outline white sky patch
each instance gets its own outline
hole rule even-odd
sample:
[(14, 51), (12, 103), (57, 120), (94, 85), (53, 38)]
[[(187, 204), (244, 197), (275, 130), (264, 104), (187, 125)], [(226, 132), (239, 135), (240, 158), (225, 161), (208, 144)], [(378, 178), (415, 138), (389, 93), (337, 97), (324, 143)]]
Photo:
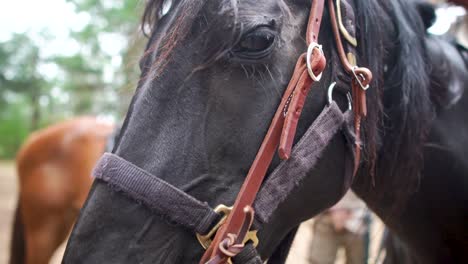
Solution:
[[(16, 0), (12, 1), (2, 1), (0, 8), (0, 42), (8, 41), (14, 33), (20, 34), (26, 33), (40, 49), (40, 57), (45, 58), (57, 55), (62, 56), (71, 56), (77, 54), (81, 48), (78, 42), (69, 36), (70, 30), (77, 31), (81, 30), (90, 23), (91, 19), (90, 15), (84, 12), (77, 13), (73, 4), (68, 3), (64, 0), (49, 0), (45, 1), (31, 0)], [(44, 69), (40, 69), (41, 73), (45, 74), (48, 78), (52, 78), (58, 72), (50, 67)]]
[[(93, 18), (86, 12), (77, 12), (74, 5), (63, 0), (49, 0), (45, 1), (35, 0), (2, 0), (0, 6), (0, 42), (8, 41), (14, 34), (27, 34), (40, 49), (40, 57), (46, 61), (49, 58), (56, 56), (72, 56), (80, 53), (86, 56), (92, 55), (89, 47), (82, 45), (76, 40), (70, 37), (70, 32), (75, 31), (80, 31), (90, 23), (101, 24), (106, 23), (97, 18)], [(112, 58), (111, 63), (104, 65), (102, 78), (107, 82), (111, 83), (114, 78), (114, 71), (119, 68), (122, 62), (121, 53), (127, 44), (125, 37), (119, 34), (102, 32), (96, 36), (101, 49)], [(39, 73), (49, 80), (56, 78), (60, 78), (62, 74), (59, 67), (55, 64), (46, 62), (41, 64), (38, 68)], [(110, 0), (103, 0), (104, 5), (110, 7), (117, 7), (122, 5), (120, 1)], [(57, 88), (52, 96), (65, 101), (69, 99), (66, 94), (59, 93)], [(98, 67), (102, 67), (97, 60), (96, 62)], [(92, 59), (89, 63), (93, 63)]]
[(12, 33), (29, 33), (32, 39), (42, 38), (40, 33), (46, 31), (48, 35), (52, 36), (58, 41), (66, 42), (68, 38), (68, 33), (70, 29), (75, 30), (80, 30), (90, 22), (91, 18), (86, 12), (76, 13), (73, 3), (68, 3), (64, 0), (49, 0), (45, 1), (31, 0), (16, 0), (12, 1), (2, 1), (0, 9), (0, 41), (5, 41), (9, 39)]
[(428, 29), (428, 32), (435, 35), (442, 35), (448, 32), (452, 24), (456, 22), (459, 17), (463, 16), (466, 12), (464, 8), (463, 7), (455, 6), (446, 6), (439, 8), (436, 10), (436, 14), (437, 18), (436, 21), (433, 26)]
[(99, 34), (98, 39), (100, 45), (103, 51), (105, 51), (108, 55), (112, 56), (116, 56), (120, 55), (120, 52), (124, 49), (127, 44), (126, 40), (125, 39), (122, 35), (115, 33), (103, 33)]
[(39, 97), (39, 104), (43, 107), (45, 107), (49, 105), (50, 101), (49, 97), (44, 95), (43, 95)]
[(54, 79), (57, 74), (59, 70), (57, 65), (53, 63), (42, 63), (38, 68), (38, 72), (47, 79), (50, 80)]
[[(77, 100), (74, 96), (74, 91), (65, 90), (62, 86), (67, 80), (66, 70), (52, 60), (56, 56), (68, 57), (81, 54), (91, 68), (101, 69), (103, 73), (101, 76), (84, 76), (86, 82), (93, 83), (100, 83), (104, 81), (110, 88), (115, 84), (123, 84), (123, 78), (115, 72), (122, 66), (122, 52), (128, 45), (126, 37), (120, 33), (100, 32), (92, 38), (97, 41), (100, 49), (104, 54), (98, 53), (95, 59), (92, 45), (87, 45), (76, 40), (71, 36), (71, 32), (79, 32), (92, 23), (98, 27), (105, 27), (108, 22), (98, 16), (92, 16), (86, 12), (77, 12), (75, 5), (64, 0), (0, 0), (0, 43), (9, 41), (16, 34), (25, 34), (39, 49), (40, 58), (37, 70), (38, 74), (46, 80), (56, 84), (47, 95), (39, 96), (39, 106), (46, 108), (53, 102), (54, 105), (73, 105)], [(107, 91), (103, 88), (93, 100), (95, 103), (89, 113), (100, 113), (99, 119), (108, 123), (117, 121), (112, 110), (103, 110), (101, 105), (110, 105), (119, 100), (117, 93), (111, 90)], [(4, 95), (7, 102), (13, 104), (25, 99), (21, 95), (7, 90)], [(107, 0), (101, 0), (103, 5), (108, 8), (119, 8), (123, 6), (123, 1)], [(4, 75), (11, 80), (16, 74), (15, 67), (6, 67), (3, 71)], [(68, 116), (73, 115), (72, 108), (63, 107), (59, 115)], [(14, 49), (13, 56), (22, 56), (29, 50), (23, 49)]]

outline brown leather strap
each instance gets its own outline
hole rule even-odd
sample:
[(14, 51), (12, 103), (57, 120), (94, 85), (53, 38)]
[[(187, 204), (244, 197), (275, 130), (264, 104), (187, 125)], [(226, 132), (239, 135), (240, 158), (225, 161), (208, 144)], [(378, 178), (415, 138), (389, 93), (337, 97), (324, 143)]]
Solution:
[[(222, 249), (223, 246), (229, 239), (238, 241), (242, 241), (241, 232), (245, 226), (247, 216), (245, 213), (246, 208), (251, 208), (257, 193), (258, 192), (280, 141), (281, 135), (284, 134), (287, 152), (290, 150), (296, 129), (298, 119), (303, 107), (306, 96), (313, 82), (308, 73), (307, 67), (306, 54), (302, 54), (297, 62), (296, 67), (290, 82), (285, 92), (268, 131), (238, 195), (231, 212), (226, 222), (218, 231), (212, 243), (203, 256), (200, 263), (206, 263), (211, 260), (216, 260), (215, 263), (225, 263), (229, 257)], [(312, 5), (307, 30), (307, 40), (308, 44), (317, 41), (324, 7), (324, 0), (315, 0)], [(314, 50), (310, 64), (314, 74), (319, 75), (323, 72), (326, 63), (323, 53), (319, 50)], [(285, 112), (288, 117), (288, 125), (284, 130)]]
[(306, 40), (308, 45), (309, 45), (314, 42), (318, 43), (318, 38), (322, 20), (324, 7), (325, 3), (325, 0), (313, 0), (312, 3), (310, 12), (309, 17), (308, 25), (306, 35)]
[[(290, 98), (288, 109), (285, 113), (286, 114), (281, 138), (280, 140), (280, 144), (278, 149), (279, 157), (284, 160), (289, 159), (299, 119), (303, 109), (307, 95), (312, 85), (313, 81), (309, 75), (307, 69), (303, 69), (297, 82), (296, 87), (301, 87), (294, 90), (294, 92)], [(312, 68), (315, 75), (320, 74), (317, 71), (325, 69), (326, 61), (324, 56), (317, 55), (313, 57), (318, 61), (312, 62), (312, 65), (318, 65)], [(316, 50), (313, 52), (321, 52)]]
[[(265, 176), (267, 170), (272, 160), (277, 146), (280, 158), (288, 159), (290, 154), (299, 118), (304, 106), (306, 97), (312, 84), (323, 71), (326, 63), (325, 57), (317, 44), (324, 7), (325, 0), (313, 0), (309, 17), (306, 38), (311, 57), (309, 62), (305, 53), (300, 56), (297, 63), (292, 77), (255, 159), (237, 197), (232, 210), (225, 223), (221, 226), (211, 244), (201, 259), (200, 263), (226, 263), (228, 259), (242, 250), (244, 237), (251, 225), (253, 212), (253, 203)], [(352, 65), (345, 54), (337, 22), (333, 0), (328, 0), (331, 22), (334, 33), (338, 54), (346, 72), (352, 76), (352, 88), (354, 116), (354, 122), (356, 137), (355, 167), (353, 174), (357, 171), (360, 158), (360, 134), (361, 120), (367, 113), (365, 92), (372, 78), (372, 73), (367, 69)]]
[(329, 0), (329, 9), (332, 28), (334, 33), (335, 41), (339, 57), (346, 72), (352, 76), (352, 89), (351, 89), (353, 100), (354, 123), (355, 129), (355, 158), (353, 175), (356, 174), (359, 167), (361, 155), (361, 120), (367, 116), (367, 110), (366, 95), (365, 91), (370, 83), (372, 79), (372, 73), (368, 68), (354, 66), (348, 59), (345, 53), (339, 28), (333, 0)]

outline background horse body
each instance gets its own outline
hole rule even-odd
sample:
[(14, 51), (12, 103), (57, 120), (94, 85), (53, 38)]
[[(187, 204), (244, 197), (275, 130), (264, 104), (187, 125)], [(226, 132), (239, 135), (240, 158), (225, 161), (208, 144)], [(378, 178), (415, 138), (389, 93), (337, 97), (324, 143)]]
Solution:
[[(153, 27), (145, 56), (141, 62), (142, 78), (134, 96), (119, 138), (114, 149), (115, 154), (213, 207), (219, 204), (232, 204), (243, 181), (291, 75), (296, 59), (307, 49), (303, 38), (311, 1), (294, 0), (286, 1), (161, 1), (148, 1), (143, 25)], [(447, 54), (432, 48), (425, 38), (424, 24), (412, 2), (400, 0), (390, 1), (342, 0), (343, 12), (350, 21), (346, 26), (356, 26), (358, 64), (368, 67), (375, 77), (367, 93), (368, 115), (363, 124), (363, 162), (353, 185), (356, 192), (399, 234), (403, 237), (425, 263), (465, 259), (456, 230), (466, 230), (462, 223), (464, 194), (457, 188), (451, 190), (456, 197), (434, 195), (434, 190), (441, 191), (430, 179), (453, 185), (466, 179), (463, 169), (450, 175), (455, 181), (448, 180), (426, 165), (422, 182), (420, 176), (424, 161), (440, 165), (439, 170), (449, 170), (451, 159), (439, 154), (434, 159), (424, 152), (426, 143), (432, 141), (445, 147), (449, 136), (439, 137), (448, 129), (446, 122), (463, 129), (461, 113), (468, 106), (462, 97), (447, 96), (449, 104), (437, 97), (440, 87), (453, 87), (449, 81), (456, 80), (461, 92), (466, 82), (466, 65), (458, 68), (462, 74), (441, 76), (442, 61), (430, 56), (437, 54), (448, 63)], [(165, 215), (155, 214), (146, 204), (137, 202), (124, 191), (101, 180), (96, 180), (70, 239), (64, 258), (64, 263), (129, 263), (196, 263), (204, 252), (192, 232), (166, 220)], [(258, 251), (264, 259), (279, 256), (273, 254), (283, 240), (289, 243), (291, 234), (300, 223), (334, 204), (344, 194), (345, 178), (345, 157), (349, 152), (345, 137), (338, 133), (331, 141), (318, 163), (279, 206), (272, 217), (260, 227)], [(350, 81), (349, 75), (342, 70), (336, 51), (328, 15), (324, 15), (319, 41), (329, 62), (320, 84), (315, 84), (309, 95), (298, 129), (296, 143), (326, 104), (326, 89), (333, 80), (338, 82), (335, 98), (343, 110), (347, 108), (346, 95)], [(440, 203), (431, 203), (430, 197), (444, 197), (447, 206), (439, 209)], [(270, 173), (280, 162), (276, 158), (270, 167)], [(442, 89), (445, 97), (450, 89)], [(439, 222), (449, 216), (451, 221)], [(466, 150), (461, 143), (458, 148)]]
[(113, 126), (99, 121), (91, 117), (82, 117), (57, 124), (34, 133), (30, 136), (18, 152), (16, 161), (19, 184), (19, 200), (15, 217), (10, 264), (34, 263), (43, 264), (48, 263), (54, 252), (67, 237), (80, 209), (84, 202), (92, 182), (91, 172), (99, 156), (103, 153), (108, 135), (112, 132)]

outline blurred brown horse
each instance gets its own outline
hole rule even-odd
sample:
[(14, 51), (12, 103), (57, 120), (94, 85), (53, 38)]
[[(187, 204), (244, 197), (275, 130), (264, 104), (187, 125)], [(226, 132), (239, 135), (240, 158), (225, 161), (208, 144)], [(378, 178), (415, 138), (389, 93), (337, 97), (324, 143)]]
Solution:
[(92, 182), (91, 172), (96, 162), (103, 152), (106, 144), (106, 140), (113, 130), (113, 126), (99, 121), (92, 117), (81, 117), (50, 126), (32, 134), (27, 140), (17, 154), (16, 163), (19, 182), (19, 199), (14, 222), (10, 264), (45, 264), (49, 262), (54, 252), (66, 238), (86, 198)]

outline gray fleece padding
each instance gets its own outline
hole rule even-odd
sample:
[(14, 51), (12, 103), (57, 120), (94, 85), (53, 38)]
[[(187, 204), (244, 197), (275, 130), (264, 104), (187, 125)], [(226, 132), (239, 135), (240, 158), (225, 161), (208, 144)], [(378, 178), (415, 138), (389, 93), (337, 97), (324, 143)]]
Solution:
[(345, 117), (335, 102), (333, 102), (323, 110), (292, 150), (291, 156), (288, 160), (281, 162), (264, 183), (255, 201), (255, 207), (256, 219), (262, 223), (268, 222), (269, 217), (271, 216), (278, 206), (283, 201), (314, 167), (323, 151), (338, 130), (343, 127)]
[(206, 234), (214, 222), (218, 220), (220, 216), (212, 210), (207, 203), (201, 202), (178, 189), (166, 182), (141, 169), (116, 155), (109, 153), (105, 153), (96, 166), (93, 173), (94, 177), (105, 181), (115, 189), (123, 192), (128, 196), (144, 204), (169, 221), (183, 226), (201, 234)]

